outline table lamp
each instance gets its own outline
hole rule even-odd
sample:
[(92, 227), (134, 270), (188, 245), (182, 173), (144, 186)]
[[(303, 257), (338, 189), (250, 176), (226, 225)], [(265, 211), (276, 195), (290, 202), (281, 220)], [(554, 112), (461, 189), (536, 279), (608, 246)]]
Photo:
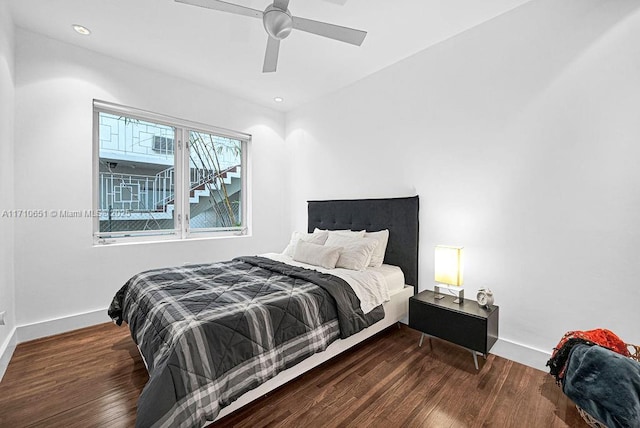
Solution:
[(464, 297), (464, 289), (462, 288), (463, 280), (463, 268), (462, 261), (463, 247), (437, 245), (435, 248), (435, 278), (436, 284), (434, 287), (434, 294), (436, 299), (441, 299), (445, 296), (440, 293), (442, 288), (452, 291), (458, 297), (453, 301), (462, 305)]

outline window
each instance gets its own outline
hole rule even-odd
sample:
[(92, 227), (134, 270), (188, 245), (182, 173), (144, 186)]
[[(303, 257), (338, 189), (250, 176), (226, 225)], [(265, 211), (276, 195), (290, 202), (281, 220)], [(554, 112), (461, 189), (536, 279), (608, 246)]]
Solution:
[(248, 135), (94, 100), (94, 239), (99, 243), (152, 239), (173, 239), (247, 232), (246, 171), (247, 147), (251, 137)]

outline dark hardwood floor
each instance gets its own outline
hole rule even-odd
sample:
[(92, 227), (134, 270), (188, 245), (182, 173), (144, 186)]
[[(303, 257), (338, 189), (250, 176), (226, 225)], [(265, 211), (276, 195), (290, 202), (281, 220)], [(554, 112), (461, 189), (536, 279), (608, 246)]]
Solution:
[[(549, 374), (491, 355), (485, 360), (480, 359), (480, 371), (476, 372), (468, 351), (438, 340), (433, 340), (433, 350), (427, 344), (418, 348), (419, 333), (403, 326), (388, 329), (375, 337), (212, 425), (211, 427), (321, 426), (382, 427), (580, 427), (587, 426)], [(149, 377), (126, 327), (104, 324), (18, 345), (0, 387), (0, 427), (28, 427), (32, 426), (63, 427), (128, 427), (134, 425), (137, 398)]]

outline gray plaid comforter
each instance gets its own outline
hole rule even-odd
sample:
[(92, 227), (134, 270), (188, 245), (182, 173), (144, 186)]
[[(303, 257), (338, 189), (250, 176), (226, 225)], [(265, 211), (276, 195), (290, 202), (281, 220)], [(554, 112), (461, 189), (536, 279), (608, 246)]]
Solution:
[(119, 326), (124, 321), (129, 325), (133, 339), (138, 345), (147, 365), (150, 378), (139, 399), (136, 427), (200, 427), (215, 419), (221, 409), (234, 401), (243, 394), (311, 355), (324, 349), (336, 339), (347, 337), (383, 318), (384, 312), (381, 306), (366, 315), (361, 312), (358, 299), (347, 282), (334, 276), (292, 266), (261, 257), (241, 257), (228, 262), (151, 270), (135, 275), (118, 291), (109, 309), (109, 315)]

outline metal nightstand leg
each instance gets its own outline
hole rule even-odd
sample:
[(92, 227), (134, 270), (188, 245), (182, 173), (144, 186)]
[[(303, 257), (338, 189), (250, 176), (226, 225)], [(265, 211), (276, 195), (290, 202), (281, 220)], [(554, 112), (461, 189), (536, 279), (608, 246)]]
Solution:
[(487, 355), (476, 351), (470, 350), (472, 349), (464, 348), (471, 352), (474, 360), (474, 363), (476, 370), (479, 370), (479, 367), (477, 357), (478, 354), (482, 355), (486, 361)]
[[(461, 347), (472, 353), (472, 356), (474, 361), (474, 365), (476, 370), (479, 370), (479, 366), (477, 356), (478, 352), (465, 347)], [(419, 343), (419, 347), (422, 347), (423, 341), (426, 335), (429, 341), (430, 349), (433, 349), (431, 341), (431, 336), (425, 333), (422, 333), (420, 339)], [(485, 354), (481, 354), (485, 359), (486, 361), (486, 356)]]
[(434, 349), (432, 347), (431, 338), (432, 337), (424, 333), (422, 333), (421, 336), (419, 343), (419, 347), (421, 347), (422, 346), (424, 337), (427, 336), (429, 341), (430, 349)]

